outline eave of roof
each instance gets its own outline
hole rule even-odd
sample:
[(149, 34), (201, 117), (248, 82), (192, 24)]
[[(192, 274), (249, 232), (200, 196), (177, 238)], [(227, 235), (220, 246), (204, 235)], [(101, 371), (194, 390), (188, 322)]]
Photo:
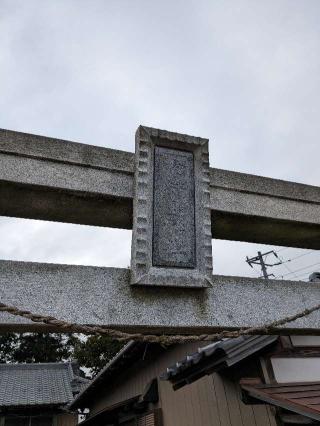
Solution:
[(90, 426), (101, 426), (106, 424), (106, 422), (115, 422), (117, 419), (117, 412), (124, 408), (128, 408), (135, 404), (139, 401), (139, 395), (136, 396), (116, 404), (98, 412), (95, 414), (89, 417), (81, 423), (81, 425)]
[(98, 385), (104, 381), (104, 380), (110, 373), (115, 371), (118, 363), (136, 347), (140, 342), (130, 341), (117, 353), (87, 386), (79, 393), (69, 406), (70, 409), (82, 408), (82, 405)]
[(243, 379), (240, 383), (243, 393), (244, 401), (249, 404), (254, 402), (256, 403), (265, 404), (265, 403), (285, 409), (306, 417), (320, 421), (320, 382), (281, 383), (277, 384), (267, 384), (255, 383), (251, 380)]
[[(201, 367), (203, 364), (199, 362), (204, 358), (208, 360), (212, 357), (216, 357), (220, 368), (231, 366), (248, 356), (264, 348), (277, 340), (278, 336), (248, 336), (235, 339), (230, 339), (214, 343), (198, 349), (196, 353), (188, 356), (184, 361), (176, 363), (174, 367), (169, 367), (161, 378), (165, 380), (171, 380), (189, 367), (197, 364)], [(140, 354), (144, 349), (146, 344), (141, 342), (129, 341), (100, 372), (78, 395), (72, 402), (69, 407), (73, 410), (79, 408), (85, 408), (87, 403), (94, 392), (107, 378), (110, 379), (125, 365), (130, 365), (135, 360), (134, 353)], [(191, 382), (197, 379), (196, 375), (191, 375), (186, 382), (184, 379), (184, 384)], [(202, 375), (208, 374), (203, 371)]]
[(25, 404), (13, 405), (1, 405), (0, 409), (0, 413), (4, 412), (21, 411), (30, 411), (42, 409), (48, 410), (50, 409), (55, 410), (66, 411), (66, 404), (64, 403), (44, 403), (40, 404), (29, 404), (23, 405)]
[(148, 403), (157, 403), (159, 400), (158, 383), (157, 379), (153, 379), (145, 388), (144, 392), (128, 399), (114, 404), (110, 406), (106, 407), (102, 410), (89, 417), (81, 424), (86, 425), (99, 426), (103, 426), (108, 423), (117, 423), (119, 413), (127, 414), (129, 412), (140, 412), (148, 407)]
[(159, 377), (163, 380), (168, 380), (172, 382), (174, 389), (177, 389), (215, 371), (230, 367), (258, 352), (277, 341), (278, 336), (243, 336), (233, 339), (228, 339), (214, 343), (198, 349), (198, 351), (189, 355), (182, 360), (171, 366)]

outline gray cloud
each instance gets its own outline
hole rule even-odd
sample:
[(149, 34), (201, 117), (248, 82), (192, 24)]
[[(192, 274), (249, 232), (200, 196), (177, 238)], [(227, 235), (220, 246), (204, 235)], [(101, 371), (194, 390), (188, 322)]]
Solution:
[[(134, 147), (134, 132), (139, 123), (210, 138), (211, 166), (319, 185), (319, 136), (320, 30), (318, 22), (320, 7), (319, 1), (280, 0), (256, 1), (233, 0), (225, 1), (164, 1), (160, 2), (120, 0), (50, 0), (0, 0), (0, 127), (132, 151)], [(130, 232), (0, 218), (1, 241), (0, 256), (33, 260), (127, 266), (129, 260)], [(242, 260), (245, 254), (254, 254), (258, 246), (216, 242), (214, 255), (217, 273), (252, 273)]]

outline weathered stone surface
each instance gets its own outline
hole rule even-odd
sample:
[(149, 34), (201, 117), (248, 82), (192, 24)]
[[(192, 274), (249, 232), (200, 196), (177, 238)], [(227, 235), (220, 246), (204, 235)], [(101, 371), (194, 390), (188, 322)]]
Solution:
[(153, 230), (153, 266), (167, 266), (193, 268), (196, 266), (195, 248), (195, 199), (193, 153), (189, 152), (160, 147), (155, 147), (154, 171)]
[(63, 140), (42, 136), (0, 129), (0, 152), (15, 155), (42, 160), (59, 162), (93, 168), (126, 173), (133, 173), (133, 153), (102, 147)]
[[(130, 271), (126, 269), (57, 265), (2, 261), (0, 265), (0, 301), (41, 314), (50, 315), (72, 322), (120, 327), (127, 330), (154, 329), (158, 331), (200, 332), (259, 325), (296, 313), (317, 303), (320, 295), (320, 283), (309, 283), (215, 276), (210, 275), (211, 288), (151, 288), (130, 286)], [(132, 227), (133, 171), (133, 154), (6, 131), (0, 131), (0, 214), (15, 216), (110, 226)], [(206, 211), (203, 229), (210, 241), (206, 249), (210, 251), (211, 238), (210, 211), (213, 219), (213, 233), (215, 237), (320, 249), (320, 188), (215, 169), (208, 170), (208, 153), (203, 150), (195, 162), (195, 174), (199, 172), (199, 162), (205, 163), (202, 182), (195, 178), (195, 222), (201, 217), (200, 204)], [(203, 275), (190, 273), (194, 268), (158, 268), (158, 272), (144, 282), (149, 284), (185, 286), (203, 285)], [(320, 334), (320, 313), (316, 312), (281, 329), (285, 333)], [(144, 128), (149, 136), (160, 138), (167, 148), (179, 149), (179, 144), (190, 141), (188, 136), (152, 129)], [(36, 329), (34, 324), (11, 315), (0, 314), (0, 330)], [(145, 250), (143, 243), (150, 244), (149, 240), (141, 238), (142, 245), (136, 254), (143, 268), (146, 252), (148, 263), (152, 265), (152, 249)], [(152, 211), (145, 216), (139, 215), (137, 231), (142, 237), (147, 223), (153, 224)], [(147, 200), (144, 186), (147, 181), (139, 179), (142, 190), (138, 202), (142, 207)], [(145, 175), (143, 154), (139, 159), (140, 178)], [(206, 257), (196, 250), (197, 261)], [(199, 138), (191, 138), (194, 143), (204, 141)], [(195, 239), (199, 240), (198, 226)]]
[[(126, 330), (146, 330), (155, 327), (159, 332), (168, 330), (183, 332), (194, 332), (213, 331), (238, 327), (255, 326), (291, 315), (318, 303), (320, 296), (320, 283), (282, 281), (220, 276), (212, 276), (213, 287), (205, 289), (177, 288), (162, 288), (134, 287), (129, 285), (130, 273), (128, 269), (107, 268), (0, 261), (0, 301), (9, 304), (41, 314), (51, 315), (69, 321), (84, 324), (96, 324), (115, 327), (119, 326)], [(320, 311), (281, 328), (283, 333), (320, 334)], [(29, 321), (6, 314), (0, 314), (0, 328), (21, 330), (23, 326), (28, 329), (35, 327)]]
[(131, 262), (131, 282), (135, 285), (148, 285), (186, 287), (207, 287), (211, 285), (212, 270), (210, 193), (208, 140), (140, 126), (136, 134), (136, 164), (134, 188), (133, 223)]
[(133, 154), (120, 151), (16, 132), (0, 130), (0, 215), (8, 216), (48, 220), (111, 227), (132, 228)]
[[(59, 221), (91, 225), (118, 227), (132, 229), (134, 154), (120, 151), (5, 130), (0, 130), (0, 215)], [(217, 238), (307, 248), (320, 249), (320, 188), (318, 187), (218, 169), (210, 168), (210, 204), (212, 216), (212, 234)]]

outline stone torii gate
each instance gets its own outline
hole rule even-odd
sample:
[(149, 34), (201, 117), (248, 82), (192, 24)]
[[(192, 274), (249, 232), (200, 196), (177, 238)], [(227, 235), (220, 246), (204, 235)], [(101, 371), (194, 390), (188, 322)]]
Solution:
[[(51, 315), (69, 322), (110, 327), (132, 332), (183, 333), (199, 333), (253, 327), (288, 316), (319, 303), (320, 283), (269, 280), (212, 275), (211, 238), (215, 238), (314, 249), (320, 249), (320, 188), (312, 186), (217, 169), (209, 168), (208, 140), (140, 126), (136, 134), (136, 154), (0, 129), (0, 215), (109, 227), (133, 229), (131, 269), (64, 265), (10, 261), (0, 261), (0, 302), (43, 315)], [(320, 334), (320, 313), (318, 311), (276, 330), (280, 333)], [(53, 330), (51, 326), (32, 323), (28, 320), (0, 313), (0, 331)]]

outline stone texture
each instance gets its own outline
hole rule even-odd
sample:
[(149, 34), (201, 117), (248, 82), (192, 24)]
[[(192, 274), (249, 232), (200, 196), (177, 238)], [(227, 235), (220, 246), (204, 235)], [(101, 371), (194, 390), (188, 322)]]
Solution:
[(154, 184), (153, 209), (154, 213), (153, 228), (153, 266), (167, 266), (192, 268), (196, 267), (195, 248), (195, 205), (193, 153), (189, 152), (160, 147), (155, 147), (154, 176)]
[[(0, 130), (0, 215), (59, 221), (91, 225), (118, 227), (132, 229), (134, 154), (110, 149), (4, 130)], [(210, 205), (212, 217), (212, 232), (215, 238), (308, 248), (320, 249), (320, 188), (318, 187), (230, 171), (210, 168)]]
[(107, 170), (113, 170), (117, 172), (133, 173), (133, 153), (102, 147), (67, 141), (58, 139), (2, 129), (0, 129), (0, 152), (10, 154), (49, 161), (53, 161)]
[(212, 265), (211, 236), (211, 216), (210, 205), (208, 140), (146, 127), (140, 126), (136, 134), (136, 163), (134, 187), (133, 222), (131, 261), (131, 284), (138, 285), (188, 287), (207, 287), (211, 285)]
[[(317, 304), (320, 297), (320, 283), (269, 280), (221, 276), (212, 276), (213, 287), (205, 289), (177, 288), (162, 288), (134, 287), (129, 285), (131, 272), (127, 269), (107, 268), (0, 261), (0, 301), (9, 304), (41, 314), (53, 315), (58, 318), (77, 323), (119, 326), (127, 330), (145, 330), (154, 328), (160, 331), (173, 330), (181, 332), (196, 332), (229, 329), (235, 327), (256, 326), (290, 315)], [(314, 334), (320, 334), (320, 312), (316, 312), (282, 328), (286, 332)], [(31, 328), (38, 327), (26, 320), (7, 314), (0, 314), (0, 330)]]
[[(212, 331), (236, 327), (255, 326), (293, 314), (317, 303), (320, 295), (320, 282), (309, 283), (215, 276), (209, 276), (212, 288), (151, 288), (130, 286), (130, 273), (128, 269), (102, 268), (0, 261), (0, 301), (41, 314), (51, 315), (73, 322), (121, 327), (127, 330), (154, 329), (161, 331), (172, 330), (184, 332)], [(132, 228), (132, 215), (134, 155), (128, 153), (9, 131), (0, 131), (0, 214), (4, 215), (98, 225)], [(320, 188), (311, 186), (221, 170), (208, 168), (208, 152), (203, 152), (200, 159), (206, 166), (201, 185), (211, 188), (203, 192), (202, 205), (206, 211), (205, 232), (210, 241), (207, 247), (209, 253), (211, 241), (210, 211), (213, 219), (213, 236), (219, 238), (320, 249)], [(173, 283), (175, 268), (162, 268), (162, 273), (155, 276), (155, 284), (191, 286), (203, 284), (201, 274), (190, 274), (189, 268), (180, 268), (178, 279)], [(283, 333), (320, 334), (320, 313), (316, 312), (283, 328)], [(154, 129), (144, 128), (147, 133), (145, 141), (151, 136), (166, 142), (172, 148), (177, 149), (180, 143), (190, 142), (190, 137)], [(0, 314), (0, 330), (39, 329), (40, 325), (6, 314)], [(145, 250), (143, 243), (150, 244), (143, 236), (150, 216), (140, 215), (137, 230), (141, 233), (140, 250), (136, 257), (144, 268), (144, 253), (148, 253), (150, 263), (152, 250)], [(145, 190), (145, 152), (141, 157), (139, 185)], [(199, 182), (196, 178), (195, 191), (199, 195)], [(199, 172), (199, 161), (195, 161), (195, 173)], [(146, 201), (142, 196), (138, 201), (142, 207)], [(202, 142), (200, 138), (191, 138), (194, 143)], [(200, 212), (195, 209), (196, 223)], [(205, 261), (212, 265), (209, 256)]]

